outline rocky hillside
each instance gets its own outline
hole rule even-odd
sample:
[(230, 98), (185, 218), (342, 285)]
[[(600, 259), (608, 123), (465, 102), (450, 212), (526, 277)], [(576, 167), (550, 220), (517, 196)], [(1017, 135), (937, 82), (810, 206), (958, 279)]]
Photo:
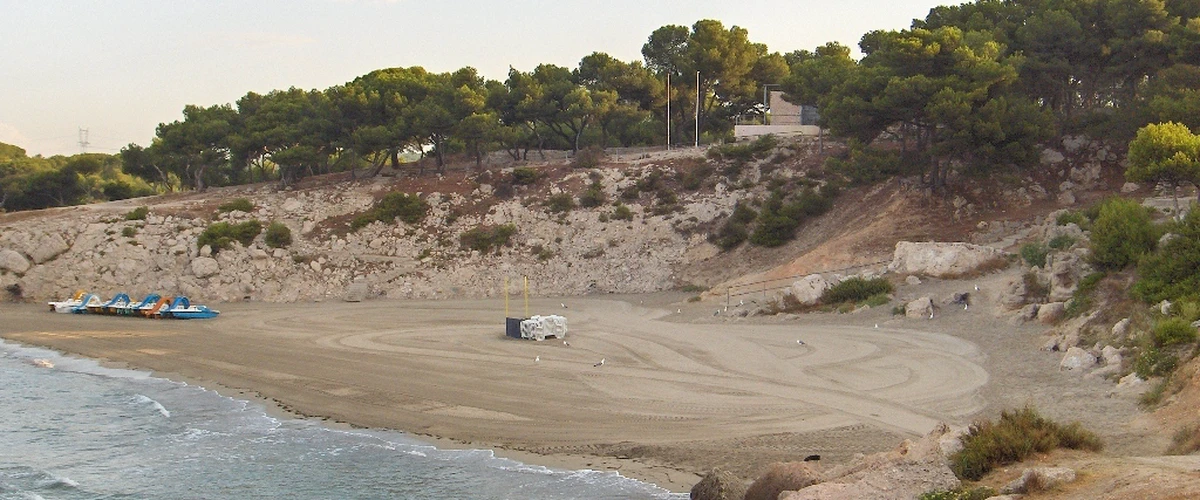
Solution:
[[(703, 160), (699, 152), (654, 153), (589, 169), (573, 168), (566, 162), (531, 165), (539, 177), (530, 185), (514, 183), (513, 168), (486, 171), (454, 170), (442, 176), (390, 176), (358, 181), (336, 177), (313, 178), (293, 189), (263, 184), (0, 216), (0, 286), (9, 291), (2, 300), (58, 298), (83, 288), (107, 297), (119, 292), (180, 294), (207, 301), (246, 300), (280, 302), (340, 299), (352, 289), (364, 297), (435, 298), (496, 296), (502, 292), (506, 279), (515, 287), (527, 276), (533, 294), (642, 293), (692, 286), (707, 287), (755, 273), (796, 274), (887, 257), (898, 239), (1005, 241), (1030, 224), (1011, 217), (1084, 202), (1090, 193), (1111, 190), (1116, 157), (1102, 146), (1071, 139), (1042, 158), (1050, 173), (1015, 181), (1007, 190), (996, 192), (969, 178), (958, 183), (979, 186), (948, 197), (932, 196), (907, 179), (845, 192), (830, 213), (804, 226), (796, 240), (776, 250), (747, 245), (722, 253), (706, 238), (740, 200), (763, 199), (770, 183), (797, 182), (819, 185), (821, 160), (838, 147), (800, 141), (783, 144), (770, 156), (733, 171)], [(248, 247), (237, 244), (220, 252), (196, 243), (204, 229), (217, 222), (238, 223), (254, 219), (266, 224), (278, 221), (290, 227), (294, 241), (289, 247), (269, 248), (260, 234)], [(432, 206), (429, 215), (418, 225), (373, 223), (354, 232), (348, 223), (391, 191), (417, 194)], [(512, 224), (516, 230), (507, 246), (484, 254), (464, 248), (459, 238), (471, 229)], [(566, 192), (576, 203), (589, 186), (598, 186), (604, 201), (596, 206), (563, 209), (549, 202)], [(219, 205), (238, 198), (250, 200), (254, 210), (221, 212)], [(145, 220), (127, 220), (126, 215), (140, 205), (149, 208)], [(628, 219), (613, 208), (616, 203), (628, 207)]]

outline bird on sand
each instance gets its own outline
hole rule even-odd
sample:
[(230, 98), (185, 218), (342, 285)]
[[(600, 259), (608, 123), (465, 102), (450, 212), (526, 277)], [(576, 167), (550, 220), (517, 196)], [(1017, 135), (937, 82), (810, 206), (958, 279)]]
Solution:
[(934, 314), (931, 310), (931, 312), (928, 319), (932, 320), (933, 318), (934, 320)]
[(964, 304), (964, 310), (968, 310), (969, 306), (969, 304)]
[(566, 346), (570, 346), (569, 342), (565, 340), (563, 340), (563, 345)]
[(799, 339), (797, 339), (796, 342), (799, 345), (806, 345), (806, 343)]
[(978, 284), (975, 284), (974, 286), (974, 290), (977, 291), (979, 291), (979, 287)]
[(540, 362), (540, 354), (539, 356), (535, 356), (535, 363), (538, 362)]
[(720, 311), (720, 309), (716, 309), (718, 310), (715, 310), (713, 316), (715, 316), (719, 315)]
[(595, 367), (599, 367), (603, 366), (605, 362), (605, 358), (602, 358), (599, 362), (594, 364), (593, 366)]
[(677, 314), (681, 314), (681, 309), (677, 309)]
[(879, 327), (878, 323), (876, 323), (873, 325), (875, 326), (873, 327), (877, 329)]
[(560, 306), (565, 309), (569, 307), (564, 303), (560, 303)]

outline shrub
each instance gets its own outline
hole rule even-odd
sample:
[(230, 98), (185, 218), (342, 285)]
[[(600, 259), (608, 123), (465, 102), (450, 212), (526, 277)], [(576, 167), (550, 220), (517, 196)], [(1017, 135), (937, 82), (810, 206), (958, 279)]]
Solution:
[(277, 221), (272, 223), (268, 226), (264, 237), (264, 241), (268, 247), (275, 248), (283, 248), (289, 246), (293, 241), (289, 226)]
[(603, 148), (592, 146), (581, 150), (576, 153), (572, 161), (572, 166), (576, 168), (593, 168), (599, 166), (605, 155)]
[(1020, 255), (1027, 265), (1034, 267), (1045, 267), (1048, 252), (1047, 248), (1040, 243), (1035, 242), (1023, 245), (1020, 249)]
[(694, 191), (700, 189), (705, 181), (714, 173), (714, 168), (707, 164), (702, 165), (684, 172), (681, 176), (680, 181), (683, 188), (690, 191)]
[(508, 246), (512, 235), (516, 233), (516, 227), (510, 224), (495, 226), (480, 226), (465, 232), (460, 237), (460, 241), (463, 247), (478, 251), (484, 254), (497, 250), (504, 246)]
[(1082, 228), (1088, 225), (1088, 220), (1083, 213), (1075, 211), (1067, 211), (1060, 214), (1056, 219), (1056, 225), (1063, 226), (1073, 223)]
[(1156, 376), (1164, 376), (1170, 374), (1178, 364), (1178, 358), (1173, 354), (1161, 350), (1155, 347), (1148, 347), (1143, 349), (1135, 359), (1133, 365), (1134, 372), (1140, 377), (1144, 379), (1149, 379)]
[(122, 229), (122, 236), (130, 238), (137, 236), (137, 229), (131, 226), (127, 226)]
[(1155, 303), (1165, 300), (1173, 300), (1195, 294), (1200, 288), (1200, 274), (1194, 271), (1200, 268), (1200, 209), (1192, 209), (1187, 216), (1171, 230), (1178, 236), (1171, 239), (1159, 250), (1146, 256), (1139, 264), (1138, 271), (1139, 278), (1133, 287), (1133, 295), (1149, 303)]
[(864, 279), (860, 277), (854, 277), (843, 281), (827, 289), (821, 296), (821, 302), (825, 304), (835, 304), (847, 302), (858, 303), (879, 295), (885, 296), (893, 291), (893, 286), (889, 281), (883, 278)]
[(1075, 244), (1076, 240), (1075, 238), (1069, 235), (1059, 235), (1049, 241), (1048, 245), (1050, 249), (1059, 250), (1068, 249)]
[(546, 206), (551, 213), (565, 213), (570, 211), (576, 207), (575, 202), (572, 196), (567, 193), (559, 193), (548, 198), (545, 203)]
[(1031, 272), (1026, 272), (1023, 276), (1023, 281), (1026, 291), (1026, 296), (1031, 298), (1038, 299), (1046, 298), (1049, 294), (1050, 290), (1048, 286), (1040, 282), (1035, 273)]
[(868, 185), (903, 173), (901, 157), (897, 152), (877, 149), (863, 146), (858, 141), (852, 141), (849, 149), (843, 158), (831, 157), (826, 161), (826, 166), (832, 171), (842, 175), (853, 185)]
[(930, 492), (925, 493), (919, 496), (917, 500), (983, 500), (999, 495), (994, 489), (987, 487), (971, 487), (963, 486), (956, 489)]
[(1173, 435), (1172, 442), (1166, 451), (1167, 455), (1187, 455), (1200, 450), (1200, 425), (1193, 424), (1182, 427)]
[(1156, 347), (1167, 347), (1186, 344), (1195, 343), (1197, 338), (1197, 333), (1196, 328), (1191, 326), (1188, 322), (1181, 318), (1170, 318), (1159, 321), (1155, 324), (1151, 332), (1151, 337)]
[(728, 144), (711, 147), (706, 154), (709, 158), (728, 161), (741, 165), (746, 163), (753, 159), (763, 159), (777, 146), (778, 142), (774, 135), (765, 135), (745, 144)]
[(416, 224), (422, 221), (428, 213), (429, 207), (428, 203), (415, 194), (411, 195), (400, 192), (392, 192), (377, 201), (373, 208), (352, 220), (351, 225), (352, 230), (358, 230), (376, 221), (387, 223), (392, 223), (398, 218), (407, 224)]
[(236, 198), (218, 206), (218, 213), (225, 213), (235, 211), (239, 211), (248, 213), (254, 211), (255, 205), (249, 200), (245, 198)]
[(631, 221), (633, 217), (632, 211), (629, 208), (629, 207), (623, 204), (618, 204), (614, 209), (611, 218), (614, 220), (622, 220)]
[(538, 171), (529, 167), (517, 167), (512, 171), (513, 184), (520, 185), (531, 185), (536, 183), (540, 177)]
[(951, 468), (960, 479), (979, 480), (995, 467), (1018, 462), (1035, 453), (1044, 453), (1059, 447), (1099, 451), (1103, 446), (1099, 438), (1076, 423), (1064, 427), (1048, 419), (1042, 417), (1032, 408), (1027, 407), (1020, 410), (1002, 412), (998, 421), (994, 422), (986, 420), (976, 422), (962, 439), (963, 448), (950, 457)]
[(1098, 216), (1093, 225), (1091, 236), (1091, 262), (1099, 268), (1106, 269), (1119, 270), (1138, 261), (1141, 256), (1153, 250), (1158, 237), (1156, 228), (1151, 224), (1149, 212), (1136, 201), (1119, 198), (1113, 198), (1101, 205)]
[(716, 245), (724, 251), (732, 250), (745, 241), (749, 236), (749, 231), (746, 225), (731, 218), (721, 225), (717, 232), (709, 236), (709, 241)]
[(579, 203), (581, 207), (589, 208), (598, 207), (606, 202), (606, 196), (599, 183), (593, 183), (579, 196)]
[(133, 221), (134, 220), (146, 220), (148, 213), (148, 206), (140, 206), (135, 208), (129, 212), (125, 214), (125, 220)]
[(230, 248), (235, 240), (245, 246), (249, 246), (262, 230), (262, 223), (257, 220), (251, 220), (238, 224), (230, 224), (226, 222), (220, 222), (212, 224), (205, 229), (198, 237), (197, 246), (201, 247), (209, 245), (215, 255), (220, 250)]
[(1085, 312), (1091, 309), (1093, 302), (1093, 294), (1098, 285), (1107, 275), (1103, 272), (1093, 272), (1083, 278), (1079, 283), (1070, 300), (1066, 305), (1066, 315), (1069, 317), (1076, 317)]

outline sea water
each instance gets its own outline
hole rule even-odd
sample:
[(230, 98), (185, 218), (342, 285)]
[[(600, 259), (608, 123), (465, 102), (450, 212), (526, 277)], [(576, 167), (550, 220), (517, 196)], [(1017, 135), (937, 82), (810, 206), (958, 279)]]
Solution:
[[(442, 450), (398, 431), (333, 429), (311, 420), (272, 417), (257, 403), (225, 397), (201, 387), (153, 377), (144, 372), (103, 367), (93, 361), (0, 341), (0, 499), (391, 499), (683, 499), (688, 497), (611, 472), (556, 470), (497, 457), (489, 450)], [(39, 358), (53, 363), (53, 369), (35, 365)]]

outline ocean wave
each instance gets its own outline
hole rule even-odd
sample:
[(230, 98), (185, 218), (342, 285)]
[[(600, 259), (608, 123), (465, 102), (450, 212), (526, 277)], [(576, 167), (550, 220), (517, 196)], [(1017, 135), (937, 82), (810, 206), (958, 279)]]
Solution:
[(44, 477), (40, 478), (36, 484), (39, 489), (75, 489), (80, 485), (75, 481), (67, 477), (47, 473), (43, 473)]
[(167, 418), (171, 418), (171, 413), (160, 403), (152, 398), (141, 394), (136, 394), (135, 398), (138, 403), (149, 404), (162, 415)]

